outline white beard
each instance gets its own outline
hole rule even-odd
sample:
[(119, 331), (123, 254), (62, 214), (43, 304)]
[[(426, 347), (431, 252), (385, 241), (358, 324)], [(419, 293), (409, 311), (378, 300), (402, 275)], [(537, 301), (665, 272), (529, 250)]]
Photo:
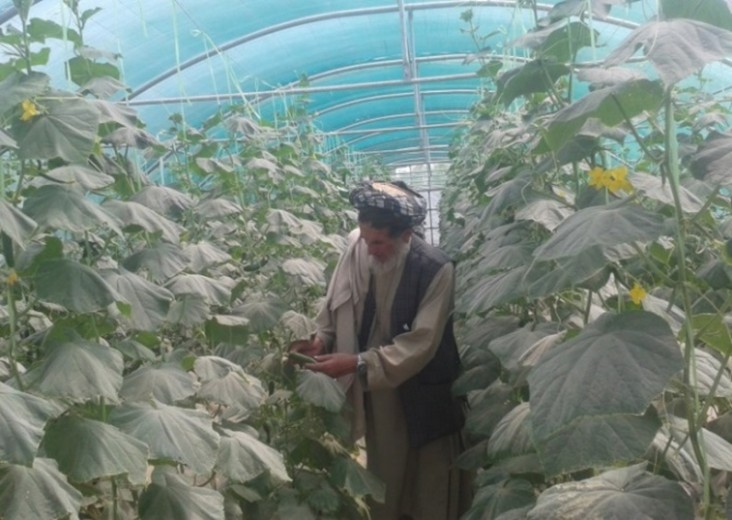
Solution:
[(379, 262), (372, 256), (368, 256), (369, 267), (370, 271), (377, 276), (387, 274), (393, 272), (398, 267), (402, 265), (406, 257), (409, 250), (410, 242), (404, 242), (400, 240), (396, 245), (394, 253), (390, 259), (384, 262)]

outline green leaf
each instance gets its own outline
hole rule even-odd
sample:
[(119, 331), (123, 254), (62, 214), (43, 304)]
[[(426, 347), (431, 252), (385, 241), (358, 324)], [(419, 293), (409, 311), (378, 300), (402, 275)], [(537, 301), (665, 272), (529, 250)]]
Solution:
[(227, 216), (238, 215), (242, 214), (243, 211), (240, 205), (230, 200), (222, 198), (216, 198), (212, 199), (204, 199), (195, 206), (195, 214), (205, 219), (219, 219)]
[(729, 174), (727, 166), (732, 158), (732, 134), (726, 133), (721, 133), (713, 131), (709, 133), (706, 139), (700, 146), (697, 152), (693, 155), (689, 166), (695, 177), (706, 181), (713, 184), (727, 187), (732, 186), (732, 178)]
[(52, 38), (60, 40), (67, 40), (71, 42), (76, 46), (81, 45), (82, 41), (77, 31), (74, 30), (67, 26), (63, 27), (54, 21), (36, 18), (32, 18), (27, 26), (27, 32), (31, 39), (36, 42), (45, 42), (47, 38)]
[(223, 430), (221, 440), (221, 445), (218, 455), (216, 469), (231, 480), (238, 482), (245, 483), (266, 472), (277, 483), (286, 483), (291, 481), (284, 463), (283, 455), (271, 447), (246, 433)]
[(593, 34), (597, 39), (598, 31), (592, 31), (585, 23), (576, 21), (567, 23), (562, 21), (548, 26), (528, 32), (507, 45), (514, 47), (522, 47), (529, 48), (535, 51), (536, 55), (540, 58), (560, 63), (564, 63), (572, 61), (581, 48), (593, 45)]
[(316, 259), (294, 258), (290, 258), (281, 263), (281, 269), (287, 274), (296, 278), (298, 282), (310, 286), (324, 287), (326, 283), (324, 272), (325, 270), (325, 265)]
[(155, 331), (163, 324), (167, 316), (170, 305), (174, 298), (173, 294), (169, 291), (148, 281), (137, 274), (121, 269), (115, 270), (106, 270), (101, 273), (106, 282), (131, 305), (131, 314), (128, 321), (133, 330)]
[(61, 305), (69, 310), (81, 313), (87, 313), (100, 310), (115, 302), (124, 299), (96, 272), (91, 268), (72, 260), (63, 258), (54, 260), (45, 260), (40, 263), (34, 278), (37, 294), (40, 299)]
[(240, 410), (251, 412), (257, 409), (263, 404), (267, 394), (260, 380), (244, 372), (240, 366), (223, 358), (212, 356), (203, 356), (197, 358), (194, 365), (194, 370), (201, 379), (202, 384), (197, 396), (201, 399), (229, 406), (234, 405)]
[(333, 482), (339, 487), (344, 489), (352, 496), (358, 497), (367, 496), (371, 496), (373, 500), (379, 503), (383, 503), (385, 499), (385, 484), (356, 461), (350, 458), (343, 457), (335, 460), (333, 467), (331, 471)]
[(19, 391), (5, 384), (0, 381), (0, 461), (31, 466), (44, 433), (43, 428), (48, 421), (61, 413), (63, 409), (52, 402), (36, 396)]
[(282, 317), (285, 310), (285, 306), (281, 297), (271, 293), (266, 293), (257, 292), (247, 295), (242, 304), (238, 305), (232, 309), (232, 313), (247, 318), (250, 324), (251, 330), (256, 333), (264, 332), (273, 328), (279, 321)]
[(727, 58), (732, 52), (732, 32), (706, 23), (690, 19), (675, 19), (671, 20), (650, 21), (636, 28), (605, 60), (605, 65), (610, 67), (622, 64), (630, 60), (639, 48), (643, 49), (646, 57), (655, 67), (660, 77), (667, 86), (673, 85), (687, 77), (700, 71), (704, 65)]
[(125, 201), (108, 199), (101, 205), (105, 210), (116, 217), (125, 229), (131, 229), (140, 228), (149, 233), (160, 233), (162, 239), (173, 244), (178, 244), (180, 235), (184, 228), (178, 224), (170, 220), (141, 204), (131, 201)]
[(345, 393), (339, 383), (334, 379), (322, 373), (318, 373), (307, 370), (299, 370), (297, 377), (297, 394), (304, 400), (309, 403), (335, 413), (340, 411), (345, 402)]
[(126, 339), (112, 345), (125, 356), (130, 359), (140, 361), (154, 361), (156, 358), (155, 353), (146, 346), (139, 342), (132, 339)]
[(173, 218), (177, 218), (181, 216), (183, 212), (189, 209), (194, 205), (194, 201), (189, 195), (169, 187), (164, 186), (148, 185), (132, 196), (131, 201), (139, 203), (160, 214)]
[[(667, 323), (657, 315), (641, 311), (616, 314), (606, 313), (590, 324), (577, 336), (545, 352), (528, 377), (531, 396), (531, 419), (534, 441), (544, 449), (556, 435), (568, 433), (579, 420), (584, 421), (580, 439), (589, 446), (595, 444), (596, 438), (602, 438), (605, 451), (612, 455), (626, 453), (623, 437), (595, 437), (606, 429), (614, 429), (612, 416), (619, 416), (621, 421), (629, 421), (623, 415), (641, 415), (645, 413), (652, 399), (661, 393), (673, 376), (682, 369), (683, 363), (680, 348)], [(583, 463), (576, 456), (573, 461), (577, 466)]]
[(66, 477), (59, 471), (55, 461), (50, 459), (38, 458), (33, 463), (33, 468), (17, 465), (0, 465), (0, 509), (3, 513), (3, 517), (9, 519), (58, 520), (76, 517), (81, 506), (82, 494), (68, 483)]
[(527, 520), (565, 520), (569, 518), (636, 518), (640, 515), (650, 518), (662, 518), (666, 520), (687, 520), (694, 517), (694, 508), (691, 499), (682, 486), (678, 483), (644, 471), (644, 464), (611, 470), (594, 477), (580, 481), (560, 484), (550, 487), (539, 496), (536, 506), (527, 514)]
[(219, 435), (214, 431), (210, 417), (202, 411), (174, 407), (153, 400), (152, 404), (137, 403), (124, 405), (113, 410), (109, 418), (110, 423), (148, 445), (151, 457), (155, 459), (170, 460), (188, 465), (197, 474), (204, 475), (210, 473), (214, 466), (219, 445)]
[(506, 106), (519, 97), (534, 93), (548, 92), (552, 87), (555, 81), (561, 77), (569, 74), (570, 70), (566, 65), (542, 60), (534, 60), (522, 66), (509, 70), (498, 77), (496, 84), (496, 95), (498, 100)]
[(120, 475), (127, 475), (130, 483), (134, 485), (143, 485), (146, 477), (148, 449), (147, 445), (109, 425), (101, 422), (67, 415), (54, 423), (49, 427), (43, 442), (45, 453), (56, 460), (62, 472), (75, 482), (88, 482), (92, 480)]
[(18, 156), (22, 159), (51, 159), (60, 158), (71, 163), (82, 164), (86, 163), (95, 143), (99, 121), (98, 111), (85, 100), (67, 96), (64, 100), (44, 100), (44, 111), (27, 123), (17, 121), (14, 127), (19, 147)]
[(0, 129), (0, 147), (17, 149), (17, 142), (4, 131)]
[(144, 365), (125, 376), (119, 395), (127, 402), (149, 402), (151, 398), (170, 405), (184, 400), (194, 395), (198, 389), (196, 383), (188, 373), (172, 363), (159, 366)]
[[(651, 199), (658, 201), (673, 208), (675, 203), (669, 181), (656, 176), (640, 172), (634, 172), (629, 175), (629, 180), (636, 191), (641, 193)], [(679, 196), (681, 209), (685, 212), (690, 213), (695, 213), (701, 210), (704, 205), (703, 201), (690, 191), (682, 186), (679, 186)]]
[(37, 72), (33, 72), (26, 74), (19, 72), (14, 72), (0, 82), (0, 90), (3, 94), (0, 98), (0, 114), (4, 114), (11, 109), (18, 106), (24, 100), (33, 98), (49, 89), (50, 79), (48, 75)]
[(177, 274), (165, 284), (165, 287), (177, 296), (188, 295), (190, 294), (202, 297), (204, 301), (210, 305), (215, 305), (224, 306), (230, 304), (231, 294), (231, 290), (221, 282), (207, 276), (196, 274), (184, 274)]
[[(729, 374), (728, 370), (716, 356), (711, 353), (696, 347), (693, 352), (694, 359), (695, 375), (693, 379), (694, 385), (699, 396), (710, 396), (713, 387), (715, 390), (714, 395), (719, 398), (732, 398), (732, 379)], [(672, 388), (683, 391), (688, 386), (683, 383), (683, 378), (682, 374), (678, 374), (674, 379)]]
[(196, 295), (185, 295), (172, 303), (166, 321), (172, 325), (182, 326), (181, 325), (190, 327), (198, 325), (204, 322), (208, 315), (209, 307), (203, 297)]
[(107, 346), (85, 340), (74, 331), (69, 329), (54, 330), (50, 331), (44, 341), (45, 354), (40, 363), (24, 374), (23, 379), (28, 382), (29, 388), (48, 396), (59, 397), (76, 402), (83, 402), (101, 397), (113, 402), (118, 401), (118, 393), (122, 385), (123, 358), (119, 352)]
[(51, 169), (44, 175), (61, 183), (72, 184), (77, 184), (84, 191), (93, 191), (102, 189), (114, 184), (114, 178), (106, 173), (83, 166), (79, 165), (70, 165)]
[(466, 520), (471, 518), (480, 519), (494, 519), (503, 518), (502, 513), (521, 508), (527, 508), (534, 505), (536, 499), (533, 486), (530, 482), (523, 479), (517, 479), (511, 478), (491, 485), (479, 487), (471, 505), (471, 510), (480, 511), (480, 516), (472, 517), (468, 514)]
[(517, 220), (529, 220), (540, 224), (549, 231), (554, 231), (558, 225), (573, 213), (572, 209), (562, 202), (552, 199), (539, 199), (529, 203), (517, 211), (514, 218)]
[(514, 456), (527, 454), (535, 451), (531, 437), (531, 432), (529, 415), (530, 409), (528, 402), (523, 402), (517, 406), (502, 418), (495, 427), (489, 439), (487, 450), (488, 455), (495, 459), (499, 459), (508, 456)]
[(552, 237), (534, 251), (534, 256), (540, 260), (547, 260), (568, 257), (579, 254), (594, 246), (609, 247), (636, 242), (649, 242), (659, 237), (664, 231), (662, 215), (645, 210), (641, 206), (620, 201), (609, 205), (588, 207), (577, 212), (565, 220), (555, 231)]
[(153, 281), (165, 281), (179, 273), (187, 267), (188, 259), (177, 245), (165, 243), (157, 243), (156, 245), (148, 247), (137, 252), (124, 259), (122, 263), (125, 268), (135, 272), (145, 268)]
[(515, 401), (514, 389), (510, 386), (498, 380), (488, 387), (473, 394), (470, 401), (471, 411), (466, 418), (465, 431), (469, 434), (476, 436), (476, 438), (489, 438), (500, 419), (513, 409), (516, 404)]
[(0, 232), (4, 233), (19, 246), (22, 248), (26, 245), (36, 229), (37, 225), (34, 221), (18, 209), (4, 200), (0, 198)]
[(703, 342), (709, 347), (714, 349), (725, 355), (732, 353), (732, 336), (728, 327), (722, 315), (715, 314), (698, 314), (691, 317), (691, 324), (696, 337)]
[(157, 467), (153, 473), (151, 483), (140, 496), (138, 507), (141, 520), (159, 520), (165, 518), (184, 520), (224, 520), (224, 496), (209, 488), (193, 486), (171, 468)]
[(559, 259), (556, 266), (545, 274), (531, 283), (527, 289), (527, 295), (531, 298), (539, 298), (566, 290), (572, 287), (583, 286), (590, 286), (594, 290), (599, 290), (606, 283), (609, 278), (610, 271), (608, 267), (609, 260), (600, 246), (592, 246), (574, 255)]
[(732, 13), (729, 5), (726, 0), (707, 0), (703, 2), (695, 4), (689, 2), (685, 0), (661, 0), (661, 10), (664, 19), (683, 18), (693, 19), (699, 21), (711, 24), (728, 30), (732, 30)]
[(557, 112), (549, 123), (542, 140), (534, 152), (558, 151), (564, 147), (579, 131), (590, 118), (597, 119), (606, 126), (613, 127), (625, 122), (626, 118), (631, 119), (643, 113), (656, 111), (661, 106), (664, 96), (663, 86), (658, 82), (645, 79), (638, 79), (590, 92), (579, 100)]
[(196, 273), (200, 273), (211, 267), (227, 262), (232, 259), (230, 255), (209, 242), (202, 241), (194, 244), (189, 244), (183, 249), (183, 253), (190, 259), (189, 264), (192, 270)]
[(80, 56), (76, 56), (68, 60), (68, 69), (71, 79), (76, 85), (81, 86), (87, 83), (92, 79), (98, 77), (111, 77), (116, 79), (120, 79), (119, 69), (115, 65), (108, 63), (100, 63)]
[(610, 414), (599, 416), (586, 416), (575, 420), (568, 426), (556, 432), (548, 438), (536, 441), (542, 465), (547, 475), (553, 476), (589, 468), (601, 468), (641, 459), (646, 454), (662, 424), (651, 407), (646, 415), (618, 414)]
[(122, 232), (117, 219), (105, 211), (97, 204), (88, 199), (77, 188), (58, 185), (46, 185), (39, 188), (29, 196), (22, 209), (42, 227), (79, 233), (102, 227), (109, 228), (121, 236)]

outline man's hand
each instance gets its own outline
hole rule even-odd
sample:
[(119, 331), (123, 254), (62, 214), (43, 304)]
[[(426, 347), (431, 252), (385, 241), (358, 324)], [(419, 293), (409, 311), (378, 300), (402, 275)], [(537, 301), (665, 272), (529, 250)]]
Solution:
[(288, 351), (292, 352), (296, 352), (310, 357), (314, 357), (320, 354), (323, 354), (325, 350), (324, 345), (318, 337), (314, 337), (310, 340), (296, 340), (289, 345)]
[(357, 359), (357, 355), (353, 354), (337, 353), (332, 354), (318, 355), (314, 356), (316, 363), (306, 364), (304, 368), (309, 369), (315, 372), (321, 372), (333, 378), (336, 378), (356, 372)]

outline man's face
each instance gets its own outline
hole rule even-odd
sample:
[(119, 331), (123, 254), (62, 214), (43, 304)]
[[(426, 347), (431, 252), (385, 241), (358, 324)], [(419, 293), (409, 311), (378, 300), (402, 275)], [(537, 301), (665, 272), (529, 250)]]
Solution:
[(366, 223), (359, 223), (360, 232), (360, 236), (367, 246), (368, 253), (378, 264), (385, 264), (394, 258), (401, 246), (408, 242), (411, 232), (409, 229), (397, 237), (390, 237), (387, 229), (376, 229)]

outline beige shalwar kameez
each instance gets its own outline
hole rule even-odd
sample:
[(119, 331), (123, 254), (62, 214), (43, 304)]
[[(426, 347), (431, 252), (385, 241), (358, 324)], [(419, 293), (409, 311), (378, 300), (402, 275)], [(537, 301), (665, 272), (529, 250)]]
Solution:
[[(460, 434), (455, 434), (438, 439), (418, 449), (409, 447), (404, 414), (397, 390), (399, 385), (419, 372), (434, 355), (453, 304), (454, 270), (452, 264), (447, 264), (438, 272), (427, 291), (410, 330), (406, 330), (391, 341), (391, 306), (404, 266), (403, 262), (390, 272), (374, 274), (376, 313), (364, 358), (368, 368), (366, 393), (357, 377), (344, 379), (354, 413), (353, 424), (356, 438), (365, 433), (368, 468), (386, 483), (386, 504), (372, 503), (372, 520), (456, 520), (469, 504), (469, 482), (466, 474), (454, 467), (454, 461), (461, 449)], [(356, 231), (349, 236), (349, 246), (332, 277), (326, 306), (318, 317), (319, 335), (328, 345), (338, 351), (354, 352), (358, 350), (356, 337), (368, 284), (368, 266), (366, 248)], [(333, 306), (334, 301), (342, 305)]]

